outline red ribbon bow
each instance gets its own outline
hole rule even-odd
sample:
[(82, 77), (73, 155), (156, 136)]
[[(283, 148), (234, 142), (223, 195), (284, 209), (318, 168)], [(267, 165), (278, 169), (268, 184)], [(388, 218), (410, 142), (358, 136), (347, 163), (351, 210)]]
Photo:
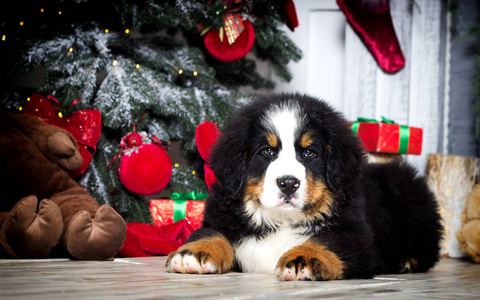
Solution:
[[(50, 95), (46, 97), (34, 93), (23, 109), (23, 113), (37, 117), (46, 123), (52, 125), (65, 129), (73, 135), (78, 144), (80, 153), (83, 159), (83, 162), (80, 168), (69, 173), (73, 179), (83, 174), (88, 167), (93, 157), (91, 152), (95, 153), (96, 149), (96, 145), (101, 135), (101, 114), (99, 110), (91, 109), (76, 111), (68, 118), (59, 117), (60, 105), (59, 101)], [(82, 99), (77, 99), (67, 107), (77, 104)], [(54, 106), (53, 102), (58, 106)]]
[(216, 183), (216, 179), (214, 173), (210, 166), (209, 161), (210, 156), (212, 148), (218, 139), (220, 137), (221, 133), (216, 124), (209, 121), (204, 121), (203, 123), (197, 126), (195, 138), (197, 148), (201, 157), (204, 159), (205, 163), (204, 162), (205, 180), (209, 191), (212, 187), (212, 185)]

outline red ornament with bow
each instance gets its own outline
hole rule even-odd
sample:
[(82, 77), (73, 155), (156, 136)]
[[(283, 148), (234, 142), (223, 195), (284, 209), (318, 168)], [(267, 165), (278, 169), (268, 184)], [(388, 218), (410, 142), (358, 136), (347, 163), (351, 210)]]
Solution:
[(139, 195), (152, 195), (159, 192), (165, 188), (169, 182), (172, 174), (172, 163), (170, 157), (159, 139), (154, 136), (149, 138), (145, 132), (137, 133), (134, 126), (134, 130), (123, 137), (120, 146), (119, 152), (110, 163), (109, 167), (117, 157), (120, 159), (117, 171), (121, 182), (125, 188)]
[(204, 44), (209, 53), (218, 60), (226, 62), (231, 62), (243, 58), (251, 49), (255, 40), (255, 32), (252, 23), (248, 20), (244, 19), (240, 13), (243, 7), (243, 0), (222, 0), (223, 5), (222, 5), (217, 13), (221, 13), (224, 24), (219, 30), (211, 27), (204, 28), (201, 23), (198, 27), (204, 37)]
[[(80, 168), (69, 173), (73, 179), (83, 174), (88, 167), (96, 150), (96, 146), (101, 134), (101, 114), (99, 110), (93, 109), (82, 110), (73, 112), (70, 117), (63, 117), (61, 110), (59, 101), (50, 95), (46, 97), (38, 94), (33, 94), (29, 101), (25, 105), (23, 109), (23, 113), (37, 117), (46, 123), (52, 125), (57, 126), (66, 130), (72, 134), (78, 143), (79, 149), (83, 159), (83, 162)], [(82, 100), (78, 99), (71, 103), (68, 108)]]

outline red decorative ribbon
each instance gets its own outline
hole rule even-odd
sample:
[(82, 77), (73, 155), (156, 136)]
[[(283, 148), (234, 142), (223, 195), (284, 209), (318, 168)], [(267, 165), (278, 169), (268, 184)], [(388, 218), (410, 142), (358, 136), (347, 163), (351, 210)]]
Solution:
[[(96, 150), (96, 146), (101, 134), (101, 114), (99, 110), (91, 109), (76, 111), (68, 118), (58, 115), (62, 110), (59, 101), (52, 96), (48, 95), (47, 97), (38, 94), (34, 94), (26, 104), (23, 109), (23, 113), (37, 117), (46, 123), (52, 125), (65, 129), (73, 135), (78, 144), (80, 153), (83, 159), (81, 167), (75, 171), (69, 172), (73, 179), (83, 174), (88, 167)], [(69, 104), (68, 109), (82, 100), (78, 99)]]
[(214, 172), (211, 168), (209, 163), (209, 159), (212, 148), (220, 136), (221, 134), (217, 122), (213, 123), (209, 121), (205, 121), (197, 126), (195, 138), (196, 144), (198, 150), (200, 155), (204, 160), (205, 181), (209, 190), (213, 187), (211, 186), (216, 183)]

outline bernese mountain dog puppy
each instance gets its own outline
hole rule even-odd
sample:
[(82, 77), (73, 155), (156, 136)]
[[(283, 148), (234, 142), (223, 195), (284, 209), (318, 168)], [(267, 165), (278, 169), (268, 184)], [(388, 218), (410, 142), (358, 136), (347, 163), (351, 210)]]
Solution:
[(355, 278), (370, 278), (376, 274), (412, 272), (426, 272), (439, 260), (440, 242), (443, 230), (436, 200), (426, 184), (413, 167), (401, 162), (382, 164), (367, 164), (360, 140), (354, 136), (346, 119), (323, 101), (299, 94), (278, 94), (254, 101), (240, 110), (225, 127), (212, 152), (211, 165), (218, 180), (206, 202), (202, 227), (192, 234), (185, 245), (169, 255), (166, 266), (169, 272), (206, 274), (236, 271), (274, 274), (281, 280), (329, 280)]

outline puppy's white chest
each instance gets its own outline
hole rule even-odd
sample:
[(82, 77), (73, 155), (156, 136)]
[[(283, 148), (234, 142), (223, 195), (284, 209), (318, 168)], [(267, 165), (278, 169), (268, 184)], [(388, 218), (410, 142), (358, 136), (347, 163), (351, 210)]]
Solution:
[(254, 237), (248, 238), (235, 246), (235, 255), (237, 260), (240, 264), (243, 272), (274, 274), (276, 265), (280, 257), (287, 251), (296, 246), (303, 244), (310, 236), (301, 234), (302, 229), (294, 229), (287, 227), (282, 227), (282, 228), (262, 239), (258, 240)]

